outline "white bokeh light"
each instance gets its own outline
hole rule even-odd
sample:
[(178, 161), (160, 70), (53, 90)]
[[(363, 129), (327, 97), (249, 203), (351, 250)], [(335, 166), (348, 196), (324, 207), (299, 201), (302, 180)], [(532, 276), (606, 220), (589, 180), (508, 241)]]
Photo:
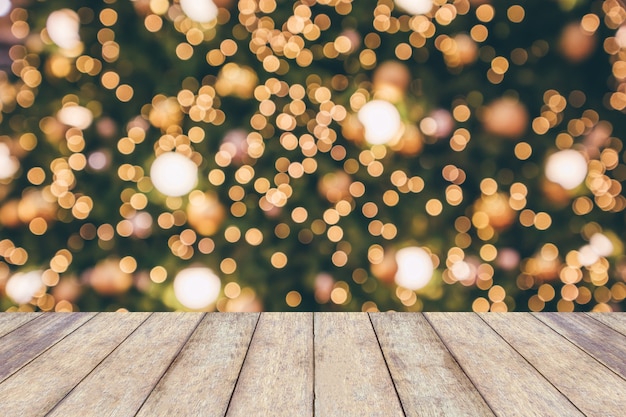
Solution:
[(42, 276), (42, 271), (37, 270), (24, 273), (16, 273), (7, 281), (5, 290), (7, 295), (17, 304), (24, 304), (30, 302), (34, 295), (43, 287)]
[(365, 138), (367, 142), (373, 145), (385, 144), (391, 141), (397, 137), (402, 127), (402, 123), (400, 115), (396, 107), (388, 101), (382, 100), (372, 100), (364, 105), (358, 112), (358, 119), (365, 128)]
[(9, 147), (4, 143), (0, 143), (0, 179), (7, 179), (11, 177), (18, 171), (19, 167), (19, 163), (15, 157), (11, 156)]
[(469, 280), (473, 278), (475, 272), (470, 264), (464, 261), (457, 261), (450, 267), (450, 271), (455, 278), (459, 281), (464, 281)]
[(395, 277), (396, 284), (402, 287), (412, 290), (417, 290), (426, 286), (432, 277), (434, 270), (433, 263), (429, 253), (425, 250), (419, 247), (407, 247), (397, 251), (396, 256), (396, 260), (398, 267)]
[(219, 278), (211, 269), (203, 267), (191, 267), (180, 271), (176, 276), (174, 280), (174, 289), (175, 295), (181, 304), (190, 309), (201, 309), (205, 308), (215, 301), (219, 294), (221, 286), (221, 282)]
[(411, 14), (416, 15), (425, 14), (431, 11), (433, 4), (433, 0), (395, 0), (396, 5), (403, 10)]
[(80, 21), (78, 14), (74, 11), (70, 9), (62, 9), (53, 12), (49, 15), (46, 24), (46, 29), (51, 40), (60, 47), (64, 49), (72, 49), (79, 45), (81, 41), (79, 33)]
[(0, 17), (5, 16), (10, 12), (12, 7), (12, 3), (11, 0), (0, 0)]
[(181, 196), (189, 193), (197, 185), (198, 168), (196, 164), (188, 158), (178, 153), (172, 152), (166, 152), (157, 157), (150, 168), (150, 174), (151, 180), (155, 188), (163, 194), (167, 196), (174, 197)]
[(588, 267), (592, 265), (598, 261), (600, 257), (599, 256), (590, 245), (584, 245), (579, 249), (578, 254), (578, 259), (581, 265)]
[(87, 129), (91, 124), (93, 120), (93, 115), (91, 111), (87, 108), (81, 106), (75, 105), (68, 105), (59, 110), (57, 117), (60, 122), (66, 125), (70, 126), (75, 127), (82, 130)]
[(613, 244), (609, 238), (605, 235), (601, 233), (596, 233), (591, 236), (590, 241), (590, 245), (594, 252), (603, 257), (610, 256), (613, 252), (614, 248)]
[(549, 157), (546, 163), (545, 172), (546, 178), (551, 181), (560, 185), (564, 188), (568, 190), (574, 189), (583, 183), (587, 175), (587, 162), (584, 156), (576, 150), (569, 149), (556, 152)]
[(207, 23), (216, 19), (218, 14), (218, 8), (212, 0), (180, 0), (180, 4), (183, 11), (191, 20), (200, 23)]

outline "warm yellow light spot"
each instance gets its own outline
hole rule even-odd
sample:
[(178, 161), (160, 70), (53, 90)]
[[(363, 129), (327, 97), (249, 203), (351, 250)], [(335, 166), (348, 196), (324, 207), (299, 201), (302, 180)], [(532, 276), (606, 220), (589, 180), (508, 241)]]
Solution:
[(253, 246), (257, 246), (261, 244), (263, 240), (263, 234), (259, 229), (255, 228), (252, 228), (247, 231), (246, 230), (245, 239), (247, 243)]
[(123, 84), (123, 85), (118, 86), (116, 90), (116, 97), (122, 102), (127, 102), (131, 100), (133, 98), (134, 92), (133, 88), (131, 86), (127, 84)]
[(492, 20), (495, 14), (495, 10), (493, 6), (489, 4), (481, 4), (476, 10), (476, 15), (478, 19), (482, 22), (488, 22)]
[(229, 298), (233, 299), (238, 297), (242, 293), (241, 288), (239, 284), (235, 282), (228, 282), (224, 287), (224, 295)]
[(488, 35), (488, 29), (483, 25), (480, 24), (473, 26), (471, 30), (470, 31), (470, 35), (473, 40), (477, 42), (483, 42), (487, 39)]
[(290, 291), (286, 296), (285, 301), (286, 299), (286, 304), (290, 307), (294, 308), (300, 305), (302, 300), (302, 297), (300, 293), (296, 291)]
[(343, 304), (347, 301), (348, 297), (348, 293), (347, 290), (341, 287), (337, 287), (332, 290), (331, 295), (331, 299), (333, 303), (338, 304)]
[(167, 277), (167, 271), (164, 267), (160, 266), (155, 266), (157, 267), (152, 268), (150, 272), (150, 279), (155, 283), (161, 283), (165, 281)]
[(459, 122), (464, 122), (468, 120), (471, 114), (471, 112), (468, 106), (466, 105), (457, 105), (453, 110), (453, 118)]
[(282, 252), (275, 252), (271, 257), (270, 261), (273, 267), (278, 269), (282, 269), (283, 268), (287, 265), (288, 259), (286, 255)]
[(137, 268), (137, 261), (131, 256), (126, 256), (119, 261), (119, 266), (121, 271), (125, 273), (134, 273)]
[(519, 23), (524, 20), (525, 15), (525, 11), (523, 7), (519, 5), (512, 5), (514, 6), (510, 6), (507, 10), (507, 16), (510, 21), (514, 23)]
[(427, 213), (432, 216), (437, 216), (442, 213), (443, 207), (442, 202), (437, 199), (431, 199), (426, 203), (425, 208)]
[(520, 143), (516, 144), (514, 152), (516, 157), (521, 160), (525, 160), (529, 158), (532, 154), (532, 148), (528, 143), (524, 142), (518, 142)]
[(235, 260), (231, 258), (225, 258), (220, 264), (220, 270), (225, 274), (231, 274), (235, 272), (237, 268), (237, 264)]
[(486, 244), (481, 247), (480, 251), (480, 255), (482, 259), (488, 262), (494, 261), (496, 257), (498, 252), (496, 247), (490, 244)]

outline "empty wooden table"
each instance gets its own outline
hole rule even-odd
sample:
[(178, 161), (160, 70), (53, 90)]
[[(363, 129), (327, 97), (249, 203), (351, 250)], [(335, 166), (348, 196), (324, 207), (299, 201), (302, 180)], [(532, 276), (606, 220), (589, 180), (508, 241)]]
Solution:
[(626, 314), (538, 313), (475, 314), (471, 313), (231, 313), (0, 313), (0, 416), (351, 416), (626, 416)]

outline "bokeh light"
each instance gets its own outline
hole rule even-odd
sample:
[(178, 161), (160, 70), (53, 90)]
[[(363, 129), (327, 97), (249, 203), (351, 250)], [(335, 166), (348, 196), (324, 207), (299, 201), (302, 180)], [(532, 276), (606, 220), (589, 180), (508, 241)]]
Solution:
[(396, 260), (398, 267), (395, 277), (395, 281), (398, 285), (411, 290), (417, 290), (426, 286), (432, 278), (434, 268), (432, 260), (429, 253), (421, 247), (407, 247), (397, 251), (396, 256)]
[(180, 271), (174, 279), (174, 291), (177, 298), (185, 307), (196, 310), (205, 308), (216, 301), (220, 291), (221, 283), (219, 278), (211, 269), (202, 267), (191, 267)]
[(62, 48), (71, 50), (81, 43), (79, 32), (80, 24), (80, 19), (77, 13), (70, 9), (64, 8), (50, 13), (46, 22), (46, 28), (48, 35), (53, 42)]
[(568, 190), (573, 189), (582, 184), (586, 177), (587, 173), (587, 162), (582, 154), (574, 150), (563, 150), (550, 155), (546, 163), (545, 172), (546, 177), (551, 181), (556, 183)]
[(196, 164), (188, 158), (180, 154), (172, 152), (167, 152), (157, 157), (150, 167), (150, 177), (153, 184), (158, 191), (168, 196), (175, 197), (187, 194), (196, 186), (198, 173)]

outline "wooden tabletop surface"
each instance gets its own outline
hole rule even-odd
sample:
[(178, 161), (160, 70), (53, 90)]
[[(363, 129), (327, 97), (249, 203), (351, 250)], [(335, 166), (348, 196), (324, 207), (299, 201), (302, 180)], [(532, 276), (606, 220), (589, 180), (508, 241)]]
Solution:
[(542, 313), (477, 314), (473, 313), (232, 313), (6, 313), (0, 314), (0, 416), (380, 416), (586, 416), (621, 417), (626, 416), (626, 314)]

